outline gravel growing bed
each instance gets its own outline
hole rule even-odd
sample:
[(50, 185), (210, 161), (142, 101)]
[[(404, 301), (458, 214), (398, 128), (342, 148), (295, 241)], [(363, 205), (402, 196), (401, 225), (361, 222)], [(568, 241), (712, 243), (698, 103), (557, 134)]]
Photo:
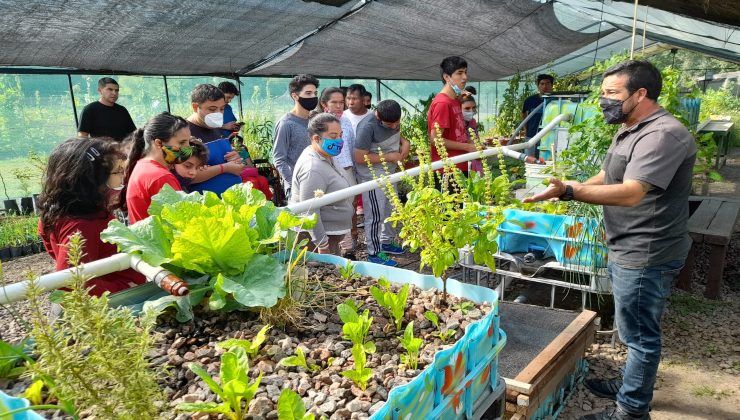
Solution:
[[(414, 321), (414, 336), (424, 339), (418, 369), (406, 369), (400, 365), (399, 355), (404, 352), (392, 321), (369, 293), (369, 287), (377, 282), (369, 277), (348, 281), (341, 279), (335, 266), (319, 263), (309, 263), (309, 276), (335, 285), (350, 294), (336, 295), (335, 302), (306, 313), (302, 319), (310, 328), (272, 328), (258, 355), (251, 362), (250, 377), (255, 378), (262, 372), (263, 376), (257, 393), (251, 403), (249, 412), (254, 418), (277, 419), (276, 403), (282, 389), (288, 387), (299, 393), (310, 412), (330, 418), (366, 418), (380, 408), (386, 400), (390, 389), (409, 382), (433, 361), (434, 354), (460, 338), (468, 325), (486, 316), (491, 310), (490, 305), (474, 305), (464, 316), (461, 310), (450, 309), (462, 300), (448, 295), (448, 309), (439, 309), (439, 296), (436, 290), (425, 291), (411, 286), (405, 314), (404, 327), (410, 321)], [(191, 362), (200, 364), (212, 375), (218, 375), (220, 355), (225, 351), (217, 348), (216, 344), (230, 338), (252, 339), (263, 325), (252, 313), (216, 313), (196, 308), (194, 322), (179, 325), (173, 318), (161, 319), (156, 331), (164, 337), (152, 358), (153, 363), (170, 365), (171, 376), (163, 383), (171, 403), (215, 401), (215, 395), (187, 367)], [(347, 297), (351, 297), (363, 305), (361, 310), (368, 309), (374, 318), (368, 338), (376, 343), (377, 353), (368, 356), (368, 367), (375, 370), (366, 390), (361, 390), (350, 380), (340, 376), (340, 372), (352, 368), (351, 343), (342, 338), (342, 323), (336, 311), (336, 305)], [(298, 346), (303, 347), (308, 364), (318, 364), (322, 369), (316, 373), (310, 373), (299, 367), (288, 368), (278, 364), (279, 359), (293, 355)], [(457, 330), (456, 336), (445, 344), (432, 334), (438, 330), (423, 315), (428, 309), (437, 312), (441, 323), (448, 328)], [(190, 418), (190, 414), (179, 413), (178, 419)]]

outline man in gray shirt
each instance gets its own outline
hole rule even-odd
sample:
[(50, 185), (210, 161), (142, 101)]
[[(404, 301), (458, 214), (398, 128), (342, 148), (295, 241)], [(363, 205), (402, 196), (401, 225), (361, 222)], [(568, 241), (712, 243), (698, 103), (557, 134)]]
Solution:
[(604, 220), (608, 251), (608, 273), (611, 281), (615, 305), (615, 320), (620, 339), (629, 348), (622, 380), (587, 380), (586, 385), (595, 395), (616, 400), (616, 407), (601, 413), (584, 416), (585, 420), (608, 419), (650, 419), (649, 411), (661, 350), (661, 317), (673, 283), (683, 265), (691, 244), (687, 228), (689, 196), (696, 153), (694, 138), (682, 124), (657, 104), (662, 85), (660, 72), (649, 62), (629, 60), (618, 64), (606, 70), (601, 88), (600, 105), (607, 123), (624, 123), (613, 139), (599, 174), (583, 183), (551, 179), (547, 190), (523, 201), (528, 202), (550, 199), (575, 200), (604, 206)]
[(294, 101), (294, 108), (277, 122), (274, 132), (274, 142), (272, 152), (273, 162), (282, 179), (286, 194), (286, 198), (290, 198), (293, 170), (297, 161), (304, 149), (310, 145), (310, 139), (307, 129), (309, 112), (318, 106), (318, 92), (319, 80), (310, 75), (301, 74), (294, 77), (289, 84), (289, 90), (291, 97)]

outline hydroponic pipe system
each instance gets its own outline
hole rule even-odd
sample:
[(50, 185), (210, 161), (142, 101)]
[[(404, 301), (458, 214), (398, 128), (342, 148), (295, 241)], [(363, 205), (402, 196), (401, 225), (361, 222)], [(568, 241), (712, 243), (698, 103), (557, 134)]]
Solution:
[[(145, 275), (149, 281), (153, 281), (160, 287), (175, 296), (183, 296), (188, 294), (189, 290), (187, 284), (161, 267), (153, 267), (142, 260), (140, 256), (121, 253), (99, 260), (84, 264), (81, 268), (81, 275), (96, 277), (131, 268)], [(540, 130), (536, 135), (526, 142), (517, 144), (485, 149), (481, 152), (472, 152), (446, 159), (455, 164), (497, 155), (502, 152), (505, 156), (521, 159), (522, 154), (516, 151), (532, 147), (549, 132), (563, 121), (568, 121), (572, 118), (571, 114), (565, 113), (557, 116)], [(287, 209), (295, 213), (301, 213), (343, 200), (379, 187), (378, 181), (372, 180), (329, 194), (302, 202), (287, 206)], [(68, 269), (42, 276), (36, 280), (37, 286), (44, 290), (56, 289), (67, 285), (71, 279), (73, 274), (72, 270)], [(2, 287), (0, 291), (0, 304), (5, 304), (20, 300), (25, 299), (28, 286), (27, 280)], [(421, 170), (434, 170), (444, 167), (445, 161), (437, 161), (430, 164), (396, 173), (387, 178), (392, 183), (397, 183), (405, 176), (418, 176)]]

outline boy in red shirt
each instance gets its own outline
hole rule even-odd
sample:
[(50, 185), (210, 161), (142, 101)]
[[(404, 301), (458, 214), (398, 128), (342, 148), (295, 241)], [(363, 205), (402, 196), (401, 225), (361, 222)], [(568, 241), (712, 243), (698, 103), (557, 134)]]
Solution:
[[(441, 76), (444, 85), (442, 89), (433, 99), (428, 112), (428, 127), (430, 139), (432, 161), (437, 161), (441, 159), (434, 142), (436, 135), (435, 123), (440, 130), (448, 156), (452, 157), (471, 152), (476, 150), (474, 143), (470, 142), (467, 133), (460, 100), (464, 93), (465, 85), (468, 79), (467, 72), (467, 63), (462, 57), (452, 56), (444, 59), (440, 64)], [(467, 176), (468, 164), (464, 162), (456, 165)]]

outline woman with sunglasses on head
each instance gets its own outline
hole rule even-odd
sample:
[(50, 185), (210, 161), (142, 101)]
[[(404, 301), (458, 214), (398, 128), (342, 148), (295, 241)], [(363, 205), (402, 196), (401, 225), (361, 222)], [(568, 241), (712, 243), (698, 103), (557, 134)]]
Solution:
[(181, 186), (171, 171), (172, 165), (186, 161), (192, 152), (189, 141), (191, 136), (187, 121), (181, 117), (175, 116), (167, 112), (163, 112), (151, 118), (143, 127), (136, 130), (129, 138), (132, 143), (121, 198), (125, 201), (129, 216), (129, 220), (132, 224), (148, 217), (148, 209), (151, 203), (151, 198), (159, 192), (164, 185), (169, 185), (177, 191), (182, 191)]
[[(39, 200), (39, 232), (47, 252), (56, 260), (56, 271), (62, 270), (69, 267), (67, 249), (70, 236), (79, 231), (85, 240), (82, 262), (88, 262), (111, 256), (118, 252), (116, 245), (101, 242), (100, 234), (114, 218), (112, 211), (120, 206), (118, 192), (122, 187), (125, 162), (125, 156), (120, 149), (120, 144), (104, 138), (72, 138), (57, 146), (50, 155)], [(90, 294), (98, 296), (107, 291), (113, 293), (144, 282), (145, 277), (129, 269), (89, 280), (86, 285), (91, 288)]]

